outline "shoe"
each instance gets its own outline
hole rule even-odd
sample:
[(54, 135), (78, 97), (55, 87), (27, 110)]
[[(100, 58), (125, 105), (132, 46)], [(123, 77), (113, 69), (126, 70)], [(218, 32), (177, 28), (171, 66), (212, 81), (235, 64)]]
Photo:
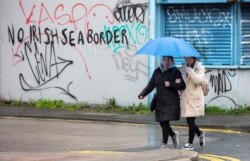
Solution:
[(186, 143), (182, 149), (185, 150), (189, 150), (190, 151), (194, 150), (193, 145), (189, 143)]
[(168, 148), (167, 144), (163, 143), (162, 144), (160, 147), (160, 149), (168, 149)]
[(178, 148), (177, 147), (179, 144), (178, 131), (173, 132), (175, 133), (175, 136), (171, 137), (172, 139), (172, 143), (173, 141), (174, 148)]
[(203, 131), (201, 131), (201, 133), (199, 137), (199, 140), (200, 146), (205, 146), (205, 132)]

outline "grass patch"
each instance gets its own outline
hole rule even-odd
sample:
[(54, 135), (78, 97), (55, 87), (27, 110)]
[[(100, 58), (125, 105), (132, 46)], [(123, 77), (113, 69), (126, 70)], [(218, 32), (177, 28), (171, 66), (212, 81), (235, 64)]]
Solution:
[(205, 108), (205, 113), (208, 114), (223, 115), (235, 115), (250, 114), (250, 106), (240, 106), (236, 108), (232, 108), (226, 109), (215, 106), (210, 106)]
[(148, 107), (144, 105), (141, 103), (138, 104), (140, 105), (135, 105), (135, 104), (125, 107), (119, 106), (117, 105), (115, 99), (113, 98), (110, 99), (109, 98), (104, 106), (101, 106), (96, 109), (97, 113), (98, 112), (115, 113), (126, 114), (147, 114), (151, 113)]
[[(139, 105), (133, 104), (125, 107), (119, 106), (117, 104), (115, 98), (111, 98), (107, 100), (105, 104), (101, 105), (92, 105), (84, 103), (66, 103), (62, 101), (64, 100), (57, 100), (41, 99), (34, 101), (23, 102), (21, 99), (17, 100), (0, 100), (0, 106), (6, 105), (15, 106), (32, 106), (36, 108), (43, 109), (49, 109), (76, 110), (80, 110), (92, 112), (116, 113), (123, 114), (147, 114), (151, 113), (148, 106), (145, 105), (141, 103), (137, 104)], [(206, 114), (217, 115), (235, 115), (250, 114), (250, 106), (240, 106), (236, 108), (225, 109), (217, 106), (211, 106), (205, 107), (205, 112)]]
[(91, 105), (83, 103), (66, 103), (62, 101), (64, 100), (57, 100), (41, 99), (34, 101), (26, 102), (22, 102), (20, 98), (20, 100), (0, 100), (0, 107), (1, 105), (20, 106), (34, 106), (35, 108), (44, 109), (48, 109), (55, 110), (53, 109), (72, 110), (82, 110), (90, 112), (100, 112), (111, 113), (130, 114), (147, 114), (151, 113), (148, 107), (144, 105), (141, 102), (138, 106), (134, 104), (127, 107), (118, 106), (115, 99), (111, 98), (107, 100), (105, 104), (101, 105)]

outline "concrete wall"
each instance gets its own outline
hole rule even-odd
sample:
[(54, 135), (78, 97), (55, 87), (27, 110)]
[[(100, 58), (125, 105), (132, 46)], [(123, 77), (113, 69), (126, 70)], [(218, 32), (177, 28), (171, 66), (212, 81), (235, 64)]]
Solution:
[(206, 78), (208, 78), (210, 82), (210, 90), (209, 95), (205, 97), (206, 103), (211, 106), (215, 105), (216, 106), (220, 106), (224, 108), (228, 108), (235, 107), (240, 105), (244, 106), (246, 105), (250, 105), (250, 97), (249, 83), (249, 79), (250, 71), (247, 69), (207, 69), (206, 72)]
[(206, 77), (209, 81), (210, 85), (210, 90), (209, 94), (205, 98), (206, 103), (210, 106), (220, 106), (224, 108), (236, 107), (237, 106), (245, 103), (250, 104), (250, 102), (246, 100), (241, 99), (240, 101), (239, 96), (240, 95), (246, 97), (247, 93), (247, 91), (244, 92), (239, 90), (240, 86), (240, 85), (243, 81), (248, 79), (248, 76), (244, 76), (241, 71), (233, 69), (207, 69), (206, 72)]
[[(119, 0), (115, 1), (105, 0), (106, 1), (90, 0), (81, 1), (73, 0), (51, 1), (47, 0), (43, 1), (31, 0), (13, 0), (9, 1), (0, 1), (0, 10), (1, 14), (0, 19), (0, 79), (0, 96), (5, 99), (21, 99), (25, 101), (43, 98), (50, 99), (61, 99), (67, 102), (84, 102), (98, 104), (105, 103), (108, 98), (115, 98), (118, 104), (125, 106), (140, 102), (137, 98), (138, 93), (144, 88), (148, 81), (148, 71), (155, 68), (148, 65), (148, 57), (143, 55), (134, 55), (137, 50), (150, 38), (150, 27), (154, 28), (154, 22), (148, 22), (149, 14), (147, 1), (139, 0)], [(207, 105), (215, 105), (229, 108), (245, 104), (250, 105), (250, 92), (248, 83), (250, 72), (249, 70), (228, 69), (206, 69), (206, 76), (210, 81), (210, 92), (206, 99)], [(106, 34), (114, 36), (107, 40)], [(147, 104), (147, 99), (143, 99), (142, 103)], [(151, 37), (155, 34), (151, 31)], [(151, 20), (155, 19), (151, 16)], [(100, 33), (104, 33), (102, 37)]]

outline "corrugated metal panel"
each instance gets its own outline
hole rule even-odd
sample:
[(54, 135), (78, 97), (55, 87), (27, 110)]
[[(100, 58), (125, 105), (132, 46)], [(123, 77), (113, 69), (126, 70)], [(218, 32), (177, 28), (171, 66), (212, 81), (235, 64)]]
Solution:
[(163, 4), (172, 4), (183, 3), (187, 4), (188, 3), (226, 3), (229, 1), (227, 0), (187, 0), (189, 1), (185, 0), (156, 0), (156, 3)]
[[(184, 5), (165, 5), (165, 36), (169, 36), (173, 37), (182, 38), (187, 41), (195, 47), (203, 57), (199, 59), (205, 64), (210, 65), (232, 65), (231, 38), (231, 32), (232, 18), (231, 13), (230, 4), (204, 4), (190, 5), (186, 4)], [(176, 59), (175, 60), (178, 65), (184, 62), (183, 59)]]
[(250, 4), (248, 3), (242, 3), (241, 6), (241, 13), (242, 17), (241, 20), (242, 32), (241, 47), (241, 51), (240, 64), (243, 65), (250, 65), (250, 11)]

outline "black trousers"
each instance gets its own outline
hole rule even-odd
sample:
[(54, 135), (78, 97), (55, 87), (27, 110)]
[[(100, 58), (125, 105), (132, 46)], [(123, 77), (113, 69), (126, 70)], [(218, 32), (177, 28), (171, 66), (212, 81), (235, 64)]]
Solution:
[(170, 121), (164, 121), (160, 122), (160, 125), (162, 129), (162, 139), (163, 137), (162, 143), (167, 144), (168, 142), (168, 138), (169, 136), (174, 137), (175, 135), (175, 134), (170, 125)]
[(189, 129), (189, 138), (188, 143), (193, 144), (193, 142), (195, 134), (197, 134), (199, 137), (201, 134), (201, 132), (199, 128), (195, 123), (195, 119), (197, 118), (194, 117), (190, 117), (186, 118), (186, 119)]

